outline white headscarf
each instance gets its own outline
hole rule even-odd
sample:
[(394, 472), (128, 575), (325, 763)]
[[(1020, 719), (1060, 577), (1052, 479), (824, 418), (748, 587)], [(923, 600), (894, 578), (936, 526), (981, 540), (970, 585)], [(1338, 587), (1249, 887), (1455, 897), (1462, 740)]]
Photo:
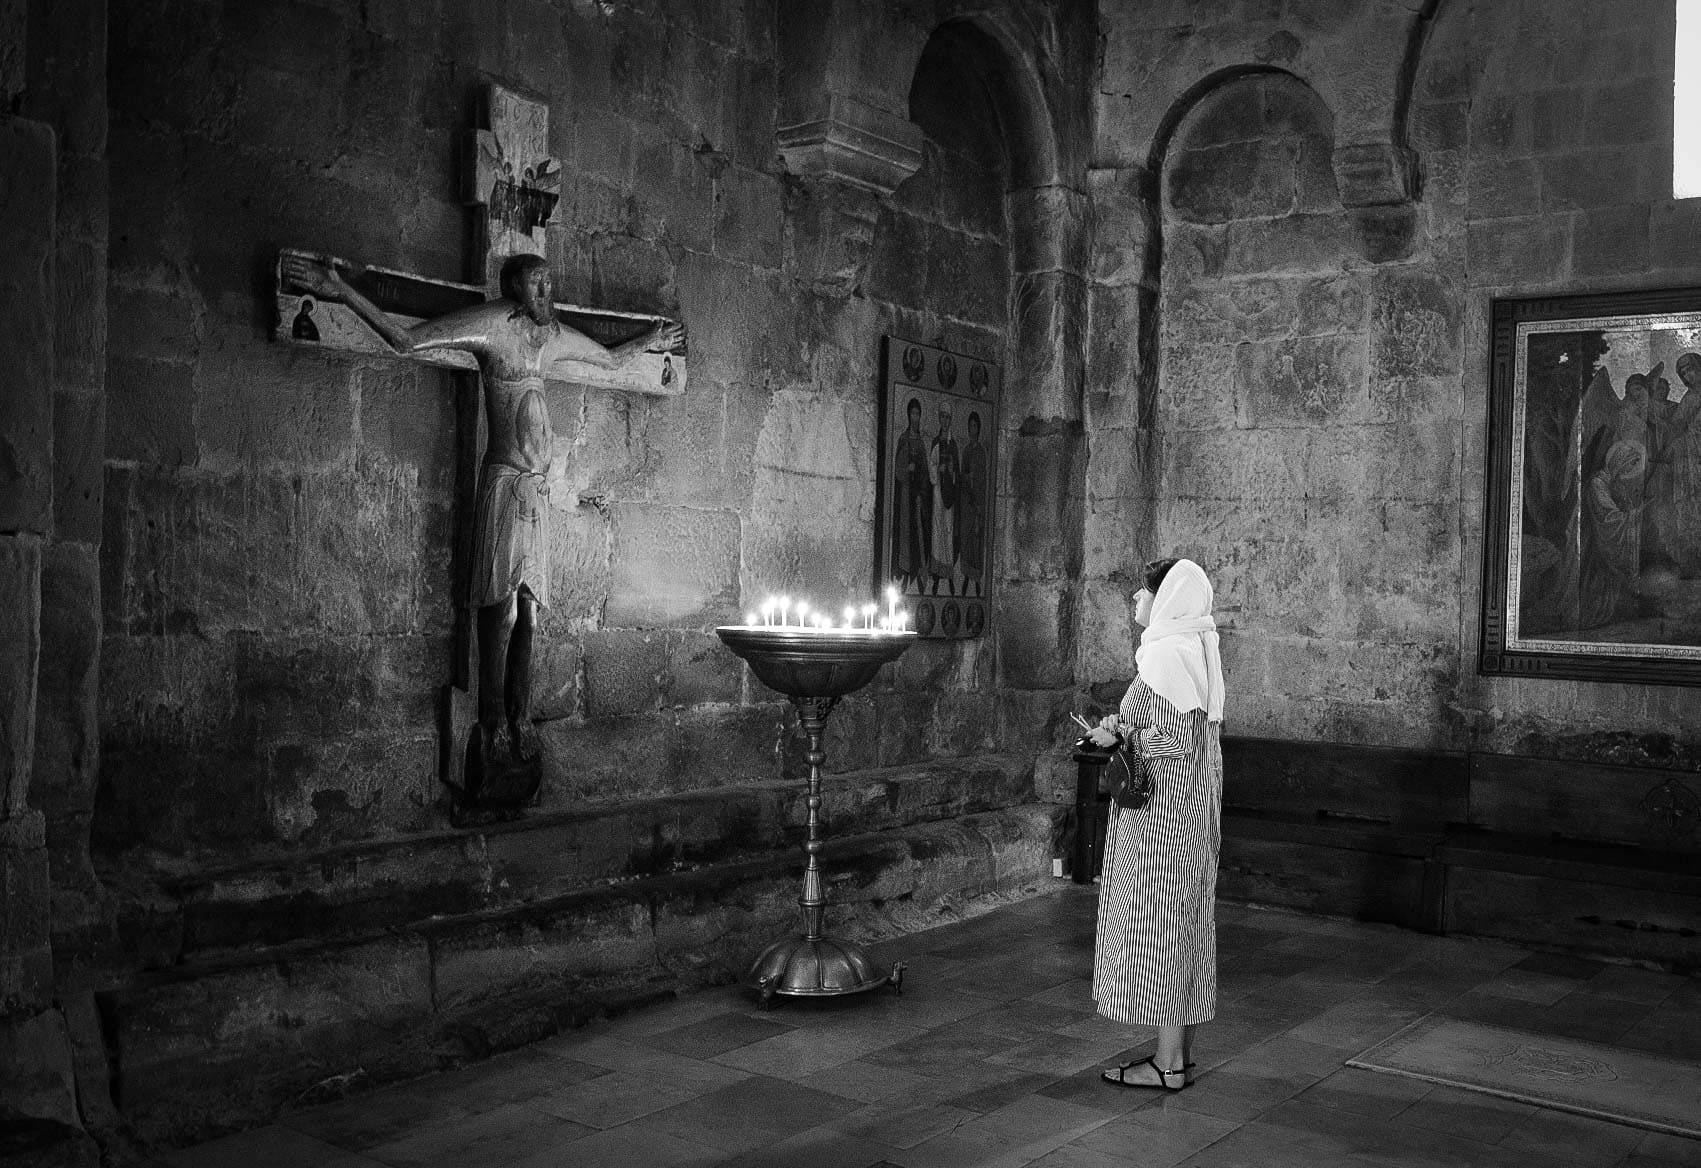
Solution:
[(1152, 603), (1152, 620), (1142, 634), (1136, 660), (1139, 678), (1183, 713), (1205, 708), (1209, 722), (1223, 721), (1224, 687), (1218, 635), (1212, 613), (1215, 591), (1202, 569), (1191, 560), (1181, 559), (1172, 566), (1164, 578)]

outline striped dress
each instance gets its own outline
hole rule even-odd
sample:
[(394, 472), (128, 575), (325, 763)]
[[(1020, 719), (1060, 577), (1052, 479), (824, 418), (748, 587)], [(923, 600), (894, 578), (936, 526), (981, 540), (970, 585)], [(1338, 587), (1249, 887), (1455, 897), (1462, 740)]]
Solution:
[(1191, 1025), (1207, 1021), (1215, 1015), (1217, 984), (1214, 902), (1220, 835), (1222, 772), (1219, 725), (1209, 722), (1203, 709), (1183, 713), (1136, 678), (1119, 710), (1125, 725), (1151, 727), (1139, 734), (1140, 750), (1153, 780), (1153, 795), (1145, 808), (1115, 812), (1109, 825), (1098, 915), (1093, 991), (1099, 1013), (1119, 1022), (1152, 1026)]

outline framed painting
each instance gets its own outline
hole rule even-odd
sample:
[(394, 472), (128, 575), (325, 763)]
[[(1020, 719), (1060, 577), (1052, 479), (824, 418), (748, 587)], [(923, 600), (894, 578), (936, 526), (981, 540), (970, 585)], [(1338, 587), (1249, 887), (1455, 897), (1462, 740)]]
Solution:
[(1701, 684), (1701, 401), (1701, 288), (1645, 292), (1493, 301), (1480, 671), (1493, 674), (1684, 685)]
[(1001, 369), (990, 361), (887, 335), (883, 340), (880, 386), (875, 577), (881, 588), (896, 586), (912, 616), (914, 630), (926, 639), (959, 639), (983, 636), (990, 620), (993, 576)]

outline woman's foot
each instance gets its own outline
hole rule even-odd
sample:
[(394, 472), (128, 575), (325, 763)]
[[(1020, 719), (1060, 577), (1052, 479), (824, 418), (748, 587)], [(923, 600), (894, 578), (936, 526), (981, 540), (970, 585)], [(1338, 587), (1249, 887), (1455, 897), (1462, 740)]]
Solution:
[(1159, 1066), (1154, 1058), (1149, 1058), (1108, 1069), (1102, 1073), (1103, 1080), (1112, 1085), (1121, 1087), (1159, 1089), (1169, 1091), (1180, 1091), (1188, 1085), (1188, 1078), (1186, 1069), (1167, 1070)]

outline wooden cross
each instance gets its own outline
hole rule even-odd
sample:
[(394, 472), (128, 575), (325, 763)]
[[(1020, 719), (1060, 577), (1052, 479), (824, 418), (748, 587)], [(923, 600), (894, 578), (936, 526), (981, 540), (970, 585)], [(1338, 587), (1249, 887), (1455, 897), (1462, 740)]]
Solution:
[[(546, 256), (547, 228), (559, 202), (561, 163), (549, 155), (547, 106), (492, 85), (483, 104), (489, 128), (469, 133), (463, 143), (464, 200), (476, 211), (478, 285), (456, 283), (287, 248), (279, 254), (275, 290), (277, 314), (274, 340), (368, 355), (395, 356), (479, 374), (482, 366), (472, 352), (452, 347), (401, 349), (428, 343), (414, 327), (459, 312), (455, 320), (434, 326), (440, 343), (458, 343), (456, 328), (479, 326), (472, 344), (488, 363), (484, 376), (499, 372), (494, 399), (490, 384), (483, 389), (489, 408), (506, 410), (529, 391), (522, 371), (491, 355), (498, 337), (530, 337), (530, 341), (502, 340), (531, 354), (560, 353), (566, 364), (531, 366), (533, 377), (552, 368), (569, 371), (576, 385), (649, 394), (681, 395), (688, 381), (682, 330), (663, 317), (554, 303), (555, 327), (548, 324), (550, 300), (542, 298), (544, 277), (533, 273), (527, 308), (516, 301), (514, 314), (479, 307), (501, 294), (499, 272), (512, 255)], [(443, 702), (441, 777), (457, 791), (457, 822), (475, 822), (491, 805), (480, 805), (480, 791), (511, 813), (537, 789), (539, 761), (530, 722), (520, 717), (515, 738), (482, 734), (480, 751), (468, 752), (477, 714), (482, 723), (503, 698), (502, 671), (496, 668), (487, 703), (478, 703), (474, 680), (496, 657), (473, 670), (469, 604), (457, 604), (456, 668)], [(477, 382), (467, 377), (458, 396), (457, 420), (460, 432), (457, 589), (468, 573), (473, 486), (479, 479)], [(520, 595), (510, 592), (507, 600), (479, 600), (481, 619), (507, 605), (510, 623)], [(543, 478), (542, 467), (521, 462), (514, 472)], [(493, 647), (506, 646), (506, 634), (489, 638)], [(530, 624), (526, 624), (526, 659), (530, 657)]]
[[(475, 215), (481, 284), (456, 283), (377, 266), (365, 266), (321, 253), (283, 249), (275, 276), (276, 310), (274, 340), (371, 355), (397, 356), (381, 336), (345, 304), (322, 302), (289, 283), (282, 274), (284, 255), (294, 253), (336, 264), (351, 284), (404, 328), (499, 295), (498, 273), (504, 260), (515, 254), (547, 255), (547, 227), (559, 202), (561, 163), (548, 155), (548, 108), (502, 87), (489, 86), (483, 105), (490, 128), (469, 132), (462, 148), (464, 202), (481, 210)], [(599, 388), (668, 396), (684, 393), (688, 376), (683, 354), (654, 353), (620, 371), (585, 371), (574, 383)], [(557, 302), (558, 318), (608, 348), (624, 343), (669, 320), (659, 315), (611, 311)], [(428, 364), (477, 371), (473, 357), (458, 351), (435, 350), (405, 356)]]

